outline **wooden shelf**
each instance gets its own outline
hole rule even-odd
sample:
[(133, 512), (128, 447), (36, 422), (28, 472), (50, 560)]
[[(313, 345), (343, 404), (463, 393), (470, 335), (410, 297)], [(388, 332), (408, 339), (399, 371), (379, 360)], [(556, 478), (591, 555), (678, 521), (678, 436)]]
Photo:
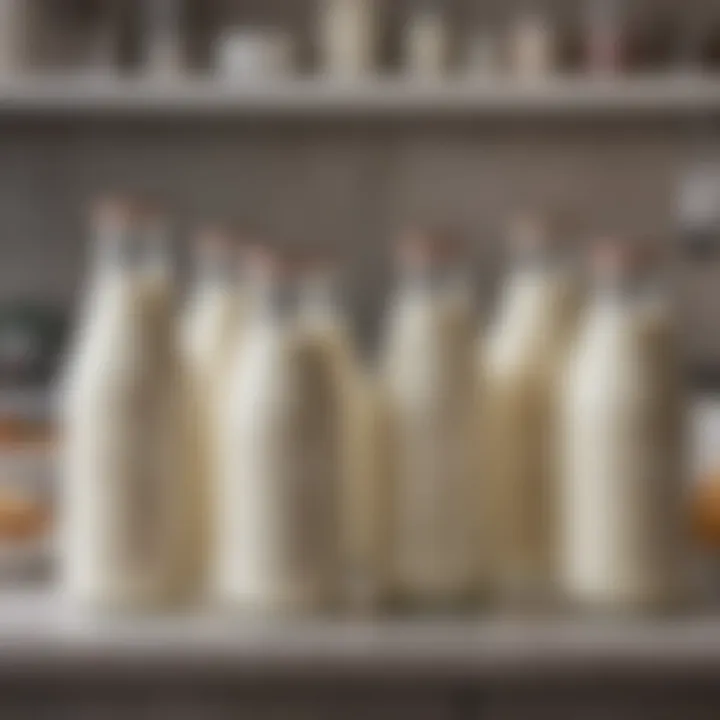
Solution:
[(392, 77), (349, 83), (319, 78), (282, 79), (245, 83), (199, 78), (165, 81), (151, 79), (81, 76), (35, 76), (0, 80), (0, 115), (25, 114), (76, 117), (92, 115), (126, 116), (274, 116), (411, 117), (422, 116), (477, 117), (499, 115), (549, 115), (553, 116), (640, 115), (660, 116), (720, 112), (720, 77), (675, 75), (621, 79), (556, 78), (529, 83), (511, 82), (500, 79), (454, 79), (424, 82)]

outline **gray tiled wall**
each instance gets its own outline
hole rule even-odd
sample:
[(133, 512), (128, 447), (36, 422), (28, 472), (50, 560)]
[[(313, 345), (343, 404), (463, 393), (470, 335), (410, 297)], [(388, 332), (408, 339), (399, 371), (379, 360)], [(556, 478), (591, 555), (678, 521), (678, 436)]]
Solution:
[[(0, 300), (29, 295), (70, 304), (81, 276), (85, 235), (84, 209), (89, 199), (107, 189), (145, 190), (162, 195), (176, 212), (181, 233), (200, 220), (219, 216), (257, 227), (279, 241), (300, 244), (320, 243), (337, 248), (347, 264), (347, 294), (362, 333), (373, 336), (390, 280), (387, 245), (399, 227), (410, 220), (456, 223), (469, 234), (486, 308), (502, 264), (502, 229), (509, 213), (526, 204), (553, 203), (575, 210), (581, 239), (596, 232), (641, 232), (668, 243), (673, 234), (673, 194), (677, 178), (694, 150), (693, 121), (618, 118), (601, 121), (544, 120), (518, 117), (513, 120), (240, 120), (78, 120), (4, 118), (0, 123)], [(691, 356), (702, 361), (720, 360), (720, 332), (716, 331), (716, 306), (720, 306), (720, 272), (708, 266), (685, 270), (687, 331)], [(214, 11), (225, 5), (226, 17), (285, 22), (309, 32), (309, 0), (212, 0)], [(212, 13), (205, 11), (197, 34), (208, 39)], [(670, 0), (632, 0), (632, 7), (671, 5)], [(688, 0), (687, 7), (720, 7), (716, 0)], [(570, 0), (547, 0), (554, 9), (578, 7)], [(460, 18), (471, 2), (449, 0)], [(718, 149), (720, 135), (703, 141), (708, 152)], [(506, 10), (509, 3), (495, 2), (485, 7)]]
[[(399, 228), (409, 221), (452, 222), (470, 236), (479, 284), (488, 295), (502, 265), (502, 231), (508, 215), (523, 205), (549, 203), (571, 208), (577, 216), (579, 240), (599, 232), (644, 233), (667, 243), (673, 234), (673, 194), (677, 177), (691, 155), (689, 128), (680, 123), (650, 124), (642, 120), (563, 123), (456, 121), (431, 122), (379, 121), (209, 121), (158, 121), (6, 122), (0, 126), (0, 298), (30, 295), (70, 302), (81, 275), (85, 237), (84, 209), (91, 198), (106, 189), (134, 189), (162, 195), (175, 212), (181, 234), (203, 219), (226, 218), (258, 229), (279, 242), (308, 245), (317, 243), (336, 248), (348, 265), (347, 293), (361, 326), (372, 333), (389, 282), (388, 245)], [(720, 354), (720, 333), (713, 333), (716, 274), (708, 278), (708, 269), (693, 272), (693, 346), (704, 360)]]

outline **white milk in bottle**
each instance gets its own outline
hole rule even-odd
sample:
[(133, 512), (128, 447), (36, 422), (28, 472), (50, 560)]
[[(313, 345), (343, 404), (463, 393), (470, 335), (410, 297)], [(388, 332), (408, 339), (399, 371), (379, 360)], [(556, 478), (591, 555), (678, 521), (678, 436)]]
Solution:
[(221, 406), (228, 389), (227, 384), (228, 366), (237, 343), (241, 342), (243, 302), (239, 280), (239, 243), (231, 232), (220, 228), (205, 228), (197, 235), (194, 250), (194, 284), (183, 320), (182, 333), (182, 350), (190, 437), (187, 446), (187, 461), (201, 490), (196, 507), (199, 536), (196, 548), (197, 569), (202, 578), (207, 575), (209, 560), (210, 507), (217, 482)]
[(252, 299), (244, 331), (244, 341), (232, 361), (221, 440), (222, 448), (216, 515), (216, 536), (214, 566), (214, 590), (221, 604), (258, 612), (316, 612), (336, 602), (339, 577), (339, 496), (341, 477), (340, 444), (333, 376), (323, 351), (301, 322), (298, 309), (296, 268), (286, 259), (267, 251), (257, 251), (248, 262)]
[(473, 324), (471, 318), (461, 319), (455, 289), (456, 249), (444, 237), (417, 231), (406, 236), (400, 247), (399, 260), (402, 277), (391, 308), (383, 361), (383, 392), (388, 434), (387, 443), (390, 498), (391, 584), (398, 601), (424, 610), (465, 604), (475, 591), (478, 578), (476, 537), (477, 515), (477, 481), (473, 468)]
[(562, 479), (560, 501), (560, 549), (562, 590), (570, 601), (605, 609), (634, 609), (672, 605), (681, 594), (680, 570), (683, 545), (683, 411), (678, 349), (671, 305), (662, 299), (652, 277), (653, 267), (628, 243), (608, 240), (598, 248), (595, 258), (596, 290), (569, 361), (562, 401)]
[(340, 424), (340, 433), (341, 493), (340, 497), (341, 525), (341, 549), (344, 562), (348, 564), (350, 573), (354, 572), (357, 559), (357, 542), (354, 518), (357, 509), (353, 504), (358, 469), (353, 454), (353, 444), (357, 442), (356, 416), (358, 400), (359, 366), (353, 338), (338, 298), (338, 272), (333, 259), (326, 254), (314, 252), (305, 259), (300, 288), (300, 317), (310, 339), (316, 343), (333, 381), (334, 398)]
[(182, 546), (186, 493), (178, 450), (180, 409), (170, 311), (170, 279), (164, 233), (156, 215), (125, 201), (102, 202), (95, 216), (95, 277), (91, 284), (94, 308), (85, 313), (63, 398), (63, 430), (64, 492), (61, 522), (61, 564), (63, 587), (70, 599), (103, 609), (145, 609), (174, 600), (182, 585)]
[(384, 550), (382, 528), (383, 515), (380, 505), (381, 477), (377, 454), (376, 432), (377, 378), (360, 360), (352, 333), (338, 298), (338, 268), (332, 257), (316, 252), (305, 263), (301, 294), (301, 313), (306, 328), (318, 344), (334, 378), (340, 422), (342, 479), (341, 488), (341, 547), (346, 598), (354, 608), (366, 608), (379, 601)]
[(554, 535), (553, 507), (556, 478), (555, 438), (557, 432), (556, 389), (578, 309), (578, 290), (572, 268), (559, 249), (560, 236), (540, 216), (521, 217), (512, 230), (517, 265), (505, 280), (496, 317), (489, 329), (479, 371), (483, 388), (482, 429), (487, 477), (487, 528), (489, 548), (489, 580), (492, 592), (507, 602), (524, 604), (545, 599), (552, 588)]

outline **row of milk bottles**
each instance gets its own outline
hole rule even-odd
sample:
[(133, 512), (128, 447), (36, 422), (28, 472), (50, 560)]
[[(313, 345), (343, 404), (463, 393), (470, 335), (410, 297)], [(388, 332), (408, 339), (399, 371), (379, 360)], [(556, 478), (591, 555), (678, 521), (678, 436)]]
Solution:
[(649, 260), (630, 245), (607, 240), (596, 253), (590, 292), (552, 230), (537, 220), (525, 220), (513, 231), (517, 265), (505, 281), (494, 323), (479, 338), (472, 287), (464, 275), (460, 250), (447, 236), (419, 232), (406, 235), (397, 248), (398, 278), (377, 366), (372, 372), (359, 363), (350, 330), (334, 297), (334, 268), (321, 259), (303, 263), (264, 248), (240, 251), (233, 238), (220, 231), (204, 232), (197, 243), (195, 287), (179, 322), (175, 317), (166, 221), (151, 208), (124, 199), (101, 202), (95, 214), (95, 265), (62, 387), (64, 499), (60, 532), (63, 589), (78, 604), (110, 609), (158, 608), (207, 593), (218, 605), (264, 612), (316, 612), (335, 607), (350, 594), (396, 601), (403, 607), (448, 608), (471, 605), (488, 593), (509, 604), (557, 597), (598, 607), (661, 606), (674, 602), (681, 592), (682, 508), (682, 406), (672, 314)]

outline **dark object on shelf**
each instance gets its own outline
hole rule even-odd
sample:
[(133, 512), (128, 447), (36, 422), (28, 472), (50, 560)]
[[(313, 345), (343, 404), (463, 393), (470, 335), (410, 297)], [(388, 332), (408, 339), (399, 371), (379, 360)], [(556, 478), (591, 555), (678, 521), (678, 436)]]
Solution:
[(613, 74), (624, 71), (630, 60), (630, 36), (628, 23), (619, 0), (589, 0), (585, 7), (584, 54), (586, 68), (590, 73)]
[(18, 304), (0, 306), (0, 386), (11, 387), (34, 385), (43, 385), (49, 383), (57, 369), (66, 333), (66, 322), (62, 314), (52, 308), (29, 305)]
[(710, 259), (716, 257), (720, 254), (720, 231), (714, 231), (707, 229), (701, 229), (693, 230), (689, 229), (682, 232), (681, 242), (686, 251), (687, 258), (700, 261)]
[(640, 70), (655, 72), (669, 69), (676, 64), (679, 29), (682, 25), (681, 18), (667, 9), (658, 8), (648, 16), (638, 17), (632, 30), (635, 48), (634, 67)]
[(704, 66), (708, 69), (720, 69), (720, 11), (715, 11), (707, 20), (704, 41), (701, 48), (701, 55)]

